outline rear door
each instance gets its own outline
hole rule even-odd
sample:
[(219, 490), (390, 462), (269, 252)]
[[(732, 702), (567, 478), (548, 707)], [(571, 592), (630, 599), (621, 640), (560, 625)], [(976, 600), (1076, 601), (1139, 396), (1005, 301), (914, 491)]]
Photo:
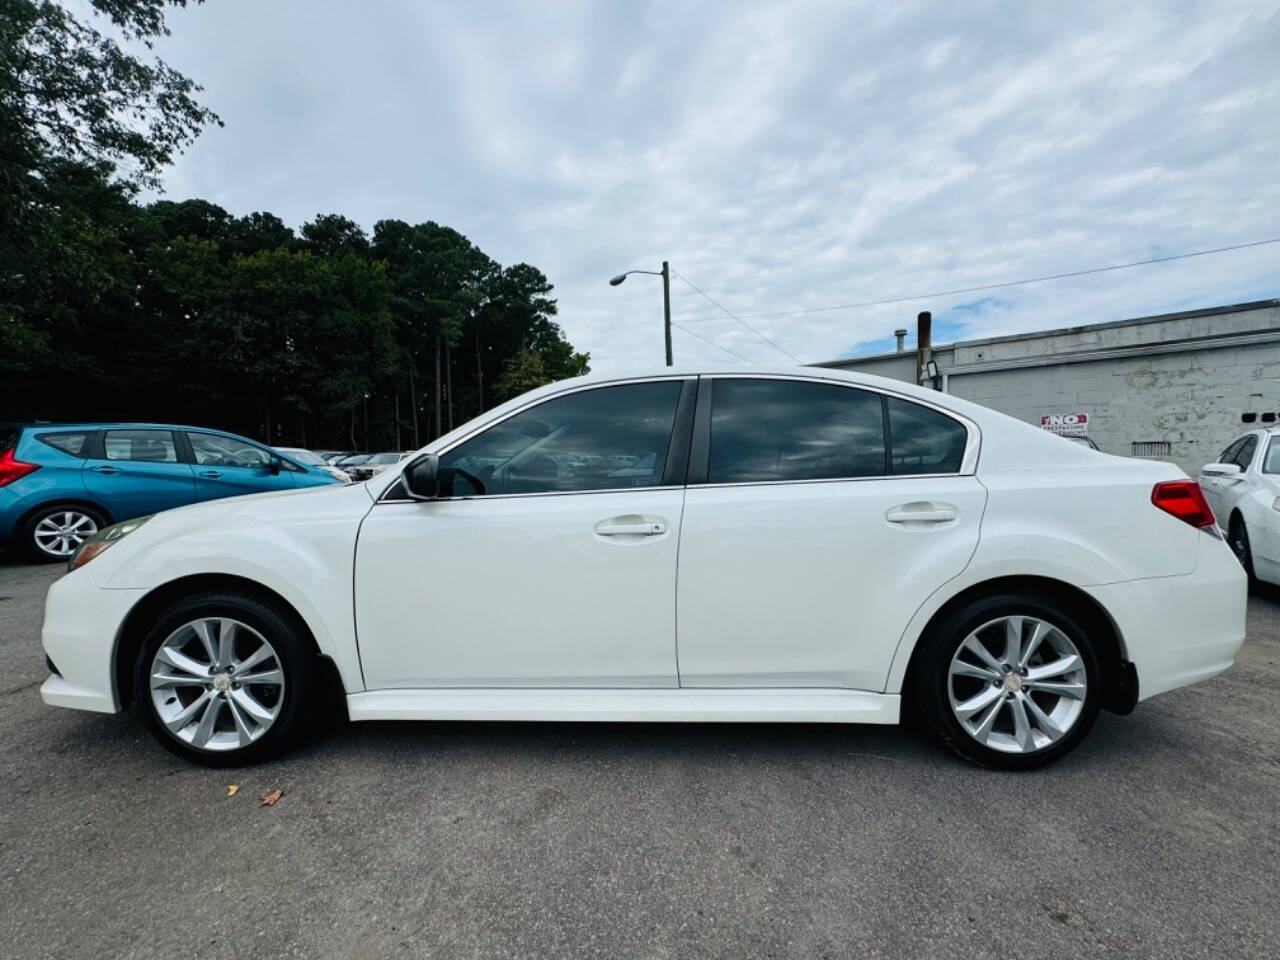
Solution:
[(85, 488), (106, 506), (114, 520), (118, 521), (192, 503), (195, 499), (195, 484), (191, 466), (180, 459), (174, 430), (145, 428), (141, 429), (105, 429), (94, 441), (82, 469)]
[(823, 687), (882, 690), (896, 646), (911, 616), (930, 593), (963, 570), (976, 548), (986, 493), (973, 474), (978, 439), (976, 426), (927, 405), (831, 381), (784, 378), (704, 377), (701, 381), (679, 553), (677, 596), (677, 647), (681, 687)]
[(201, 501), (213, 500), (231, 496), (295, 488), (292, 471), (276, 467), (273, 471), (272, 464), (276, 459), (272, 451), (242, 439), (225, 435), (195, 431), (186, 431), (194, 464), (197, 499)]

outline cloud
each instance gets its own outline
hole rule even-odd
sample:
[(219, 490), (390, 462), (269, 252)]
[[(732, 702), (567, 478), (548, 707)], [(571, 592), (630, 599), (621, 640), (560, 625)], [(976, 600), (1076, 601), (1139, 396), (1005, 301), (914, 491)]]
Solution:
[[(1099, 266), (1280, 235), (1280, 86), (1272, 64), (1280, 42), (1280, 14), (1272, 3), (1018, 5), (794, 3), (418, 4), (405, 0), (352, 7), (339, 2), (223, 2), (176, 11), (161, 55), (202, 83), (228, 127), (207, 132), (166, 178), (170, 196), (205, 196), (239, 213), (268, 208), (296, 225), (320, 212), (340, 211), (367, 225), (387, 216), (448, 222), (503, 262), (527, 261), (541, 267), (556, 285), (565, 332), (600, 370), (662, 362), (661, 293), (654, 278), (636, 277), (614, 289), (605, 280), (625, 268), (656, 269), (662, 260), (733, 312), (744, 316), (951, 289)], [(804, 360), (824, 360), (880, 343), (927, 308), (956, 336), (986, 336), (1280, 295), (1280, 246), (1006, 290), (987, 302), (959, 295), (868, 309), (749, 319), (761, 332)], [(678, 280), (671, 291), (676, 322), (760, 364), (791, 362)], [(675, 355), (684, 362), (733, 362), (725, 353), (677, 330)]]

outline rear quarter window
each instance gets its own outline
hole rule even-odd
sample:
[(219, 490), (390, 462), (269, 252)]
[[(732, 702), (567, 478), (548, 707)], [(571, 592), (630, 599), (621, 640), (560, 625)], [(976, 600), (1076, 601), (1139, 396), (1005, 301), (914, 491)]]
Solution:
[(49, 446), (76, 457), (84, 458), (91, 434), (86, 431), (68, 431), (38, 434), (36, 439)]

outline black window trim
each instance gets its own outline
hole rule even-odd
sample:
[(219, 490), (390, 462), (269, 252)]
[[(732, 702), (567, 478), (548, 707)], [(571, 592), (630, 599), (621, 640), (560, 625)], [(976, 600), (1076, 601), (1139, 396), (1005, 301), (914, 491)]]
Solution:
[[(688, 482), (689, 487), (709, 488), (862, 482), (924, 479), (975, 475), (980, 447), (980, 431), (976, 423), (960, 414), (917, 397), (896, 391), (831, 377), (741, 372), (703, 375), (700, 379), (698, 406)], [(859, 390), (879, 396), (885, 424), (886, 474), (874, 476), (718, 482), (709, 483), (710, 411), (715, 379), (790, 380), (816, 383)], [(953, 472), (901, 474), (889, 473), (891, 452), (887, 400), (889, 396), (933, 410), (961, 424), (966, 429), (966, 443), (959, 470)]]
[[(579, 385), (536, 398), (480, 426), (438, 450), (430, 451), (441, 457), (458, 446), (513, 417), (550, 401), (584, 391), (655, 382), (681, 382), (682, 388), (678, 398), (671, 439), (660, 485), (645, 487), (626, 487), (573, 491), (544, 491), (520, 493), (482, 494), (449, 497), (440, 502), (456, 503), (465, 501), (562, 496), (577, 496), (627, 492), (678, 490), (684, 487), (683, 483), (668, 483), (668, 467), (672, 462), (677, 444), (684, 445), (680, 455), (688, 459), (692, 423), (685, 426), (684, 436), (680, 437), (681, 417), (691, 393), (691, 384), (697, 389), (699, 377), (691, 374), (672, 374), (597, 382)], [(426, 503), (403, 496), (401, 478), (404, 467), (415, 459), (411, 457), (403, 461), (393, 481), (379, 494), (375, 504)]]
[(1260, 441), (1260, 437), (1258, 433), (1251, 433), (1240, 439), (1240, 449), (1235, 455), (1236, 459), (1244, 452), (1244, 448), (1252, 440), (1254, 445), (1247, 460), (1242, 465), (1238, 459), (1232, 461), (1241, 467), (1241, 473), (1248, 472), (1256, 458), (1259, 449), (1261, 445)]

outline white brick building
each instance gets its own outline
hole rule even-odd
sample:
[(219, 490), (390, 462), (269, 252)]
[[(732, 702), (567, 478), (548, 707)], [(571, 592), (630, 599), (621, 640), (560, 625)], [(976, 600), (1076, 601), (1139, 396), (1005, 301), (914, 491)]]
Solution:
[[(1280, 299), (1231, 306), (935, 346), (919, 359), (937, 363), (936, 387), (1040, 426), (1042, 416), (1086, 413), (1089, 435), (1104, 452), (1125, 455), (1148, 455), (1174, 461), (1193, 477), (1248, 425), (1280, 421)], [(832, 361), (818, 366), (848, 369), (911, 381), (916, 378), (916, 350)]]

